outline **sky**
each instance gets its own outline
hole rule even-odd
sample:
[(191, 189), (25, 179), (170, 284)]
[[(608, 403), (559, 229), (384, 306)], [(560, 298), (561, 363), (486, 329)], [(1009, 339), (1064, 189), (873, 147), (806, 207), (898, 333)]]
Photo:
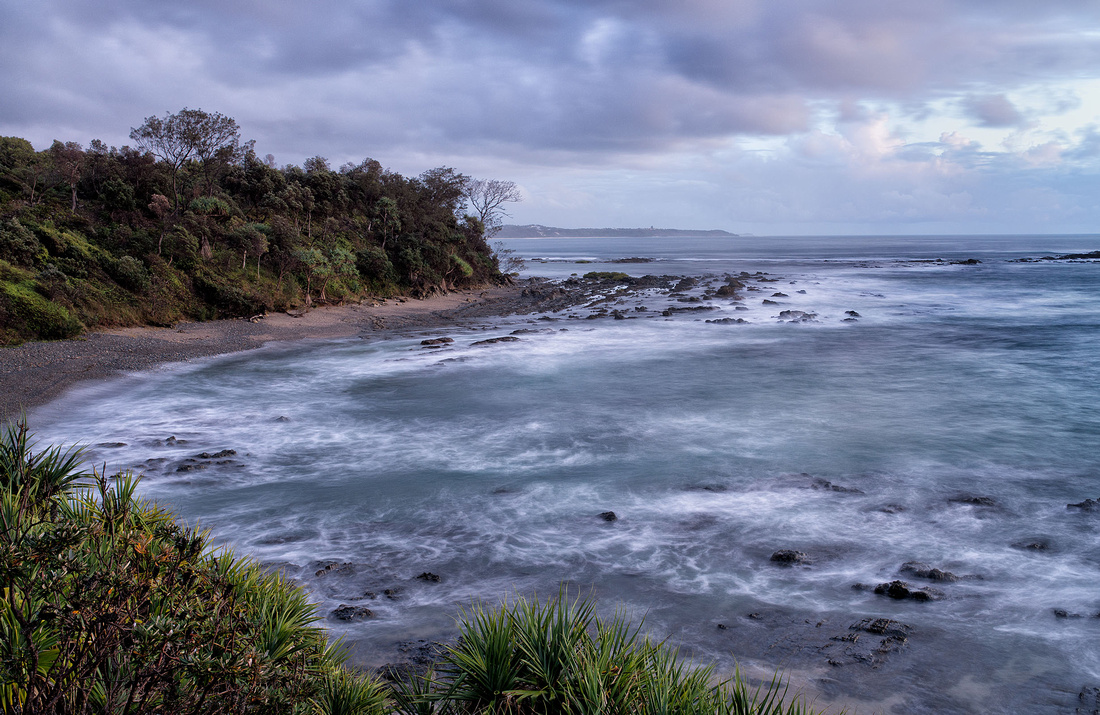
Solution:
[(86, 144), (94, 137), (120, 147), (145, 118), (189, 107), (233, 116), (261, 156), (271, 153), (281, 166), (324, 155), (333, 167), (370, 157), (407, 176), (445, 165), (471, 176), (515, 181), (525, 200), (509, 206), (510, 222), (573, 227), (715, 228), (754, 234), (1100, 233), (1100, 3), (1087, 0), (529, 0), (191, 0), (185, 3), (132, 0), (0, 2), (0, 135), (24, 137), (43, 150), (55, 139)]

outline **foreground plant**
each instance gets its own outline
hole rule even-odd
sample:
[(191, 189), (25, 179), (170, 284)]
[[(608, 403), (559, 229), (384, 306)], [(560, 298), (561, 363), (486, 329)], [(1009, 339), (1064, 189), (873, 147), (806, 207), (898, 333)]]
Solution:
[(595, 615), (591, 599), (571, 599), (564, 594), (543, 603), (520, 598), (511, 605), (492, 609), (477, 604), (460, 619), (461, 638), (444, 656), (436, 674), (417, 676), (397, 687), (397, 708), (404, 713), (514, 713), (518, 715), (584, 714), (636, 714), (794, 715), (813, 712), (801, 696), (788, 700), (786, 684), (778, 678), (752, 689), (737, 671), (730, 680), (715, 680), (713, 666), (698, 668), (680, 658), (677, 650), (643, 636), (620, 612), (608, 621)]
[(208, 535), (181, 527), (164, 511), (135, 497), (138, 479), (127, 473), (112, 478), (79, 470), (80, 451), (53, 449), (35, 452), (24, 425), (9, 425), (0, 435), (0, 710), (6, 713), (249, 713), (253, 712), (382, 713), (383, 691), (379, 683), (342, 671), (339, 651), (327, 644), (315, 610), (304, 591), (253, 563), (210, 548)]

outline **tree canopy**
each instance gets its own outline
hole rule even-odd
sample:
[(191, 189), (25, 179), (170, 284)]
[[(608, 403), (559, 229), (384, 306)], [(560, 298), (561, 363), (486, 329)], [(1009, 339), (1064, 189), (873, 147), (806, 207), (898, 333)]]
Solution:
[(258, 157), (252, 141), (242, 142), (237, 121), (218, 113), (186, 108), (178, 112), (148, 117), (129, 134), (136, 146), (111, 147), (96, 139), (87, 146), (59, 140), (43, 152), (18, 137), (0, 137), (0, 343), (68, 336), (95, 325), (153, 323), (253, 314), (323, 301), (354, 300), (368, 294), (422, 296), (506, 279), (484, 237), (499, 221), (501, 204), (519, 197), (510, 181), (511, 192), (485, 194), (485, 185), (450, 167), (432, 168), (415, 177), (401, 176), (369, 158), (334, 169), (325, 157), (315, 156), (300, 165), (277, 166), (273, 156)]

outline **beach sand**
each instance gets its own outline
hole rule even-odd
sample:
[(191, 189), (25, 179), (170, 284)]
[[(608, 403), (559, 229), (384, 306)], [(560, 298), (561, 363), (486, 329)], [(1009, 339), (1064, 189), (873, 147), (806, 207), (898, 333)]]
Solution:
[(367, 299), (357, 304), (317, 307), (301, 314), (273, 313), (251, 323), (247, 318), (178, 324), (169, 328), (137, 327), (99, 329), (72, 340), (28, 343), (0, 349), (0, 419), (7, 421), (18, 419), (22, 412), (50, 402), (78, 383), (107, 380), (122, 373), (144, 370), (163, 364), (258, 348), (268, 342), (336, 338), (404, 329), (426, 329), (459, 325), (473, 319), (510, 314), (524, 310), (523, 284), (464, 290), (424, 299)]

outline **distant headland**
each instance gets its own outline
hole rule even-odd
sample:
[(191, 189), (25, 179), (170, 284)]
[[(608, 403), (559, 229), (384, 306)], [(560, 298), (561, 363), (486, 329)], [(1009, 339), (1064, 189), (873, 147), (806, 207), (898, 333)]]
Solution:
[(626, 238), (649, 237), (735, 237), (739, 235), (722, 230), (691, 230), (656, 228), (584, 228), (572, 229), (553, 227), (534, 224), (528, 225), (513, 225), (505, 224), (494, 238), (572, 237), (622, 237)]

